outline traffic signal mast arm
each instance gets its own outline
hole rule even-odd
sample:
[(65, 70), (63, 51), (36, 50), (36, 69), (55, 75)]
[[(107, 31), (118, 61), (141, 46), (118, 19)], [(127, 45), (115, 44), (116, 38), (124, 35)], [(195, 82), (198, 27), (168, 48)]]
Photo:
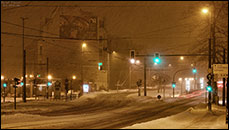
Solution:
[[(160, 54), (160, 56), (209, 56), (209, 54)], [(137, 57), (154, 57), (154, 55), (134, 55)]]

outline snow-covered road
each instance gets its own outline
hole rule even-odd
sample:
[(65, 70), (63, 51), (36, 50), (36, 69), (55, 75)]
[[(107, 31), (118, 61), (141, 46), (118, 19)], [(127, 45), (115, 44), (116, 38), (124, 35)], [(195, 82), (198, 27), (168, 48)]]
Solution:
[(57, 104), (54, 110), (50, 105), (55, 105), (50, 102), (50, 104), (41, 103), (41, 107), (42, 106), (48, 105), (50, 109), (39, 109), (24, 111), (22, 110), (14, 111), (10, 113), (6, 113), (1, 116), (1, 129), (12, 128), (20, 128), (35, 129), (33, 128), (50, 129), (54, 128), (63, 129), (90, 129), (117, 128), (121, 128), (133, 125), (137, 123), (140, 123), (162, 118), (177, 114), (186, 110), (191, 107), (196, 105), (204, 101), (204, 98), (201, 96), (186, 98), (174, 98), (176, 99), (169, 98), (164, 101), (159, 101), (155, 98), (149, 97), (145, 97), (129, 96), (133, 93), (113, 93), (97, 95), (94, 97), (88, 97), (78, 100), (66, 103)]

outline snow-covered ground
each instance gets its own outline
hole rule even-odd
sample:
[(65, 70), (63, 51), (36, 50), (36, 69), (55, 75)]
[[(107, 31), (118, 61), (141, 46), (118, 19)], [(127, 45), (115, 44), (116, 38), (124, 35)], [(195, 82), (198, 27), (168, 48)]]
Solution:
[[(91, 124), (94, 126), (91, 128), (100, 128), (101, 124), (96, 124), (95, 119), (101, 123), (105, 120), (120, 120), (127, 121), (131, 118), (125, 118), (119, 115), (124, 113), (128, 116), (132, 115), (131, 111), (135, 112), (143, 109), (150, 110), (150, 109), (154, 110), (160, 105), (164, 108), (167, 103), (171, 103), (170, 106), (175, 101), (181, 99), (187, 99), (193, 96), (193, 95), (197, 96), (204, 92), (198, 90), (197, 92), (182, 96), (178, 94), (175, 98), (171, 98), (172, 90), (167, 90), (166, 98), (159, 102), (156, 98), (158, 94), (160, 94), (163, 98), (163, 93), (159, 93), (157, 91), (147, 91), (147, 97), (143, 96), (143, 91), (141, 97), (137, 96), (138, 95), (136, 90), (119, 90), (120, 97), (114, 96), (117, 92), (116, 90), (107, 92), (107, 91), (89, 93), (84, 95), (78, 99), (66, 102), (62, 100), (52, 101), (53, 100), (32, 101), (25, 103), (21, 102), (17, 103), (17, 110), (13, 109), (12, 103), (8, 103), (2, 104), (1, 109), (1, 128), (25, 128), (29, 129), (38, 128), (74, 128), (75, 125), (80, 126), (80, 128), (87, 128), (86, 124)], [(181, 113), (163, 118), (161, 118), (147, 122), (133, 125), (128, 127), (124, 127), (124, 129), (128, 128), (133, 129), (145, 129), (176, 128), (180, 129), (193, 128), (216, 128), (225, 129), (228, 127), (225, 123), (225, 107), (222, 107), (213, 105), (213, 112), (208, 112), (204, 104), (199, 104), (198, 106), (189, 109)], [(48, 113), (45, 115), (52, 114), (56, 115), (55, 111), (63, 113), (68, 113), (67, 115), (64, 114), (60, 116), (46, 116), (42, 115), (43, 112)], [(104, 127), (111, 124), (105, 122)], [(74, 112), (79, 110), (78, 115)], [(125, 95), (125, 100), (122, 95), (122, 94)], [(69, 114), (69, 111), (75, 114)], [(72, 110), (72, 108), (76, 109), (78, 110)], [(85, 107), (85, 111), (87, 112), (83, 112)], [(103, 106), (98, 106), (98, 104)], [(127, 96), (124, 94), (127, 93)], [(182, 100), (180, 104), (183, 102)]]
[(169, 129), (167, 128), (174, 129), (228, 129), (228, 125), (226, 123), (226, 111), (225, 107), (220, 106), (212, 105), (212, 112), (208, 111), (205, 104), (200, 104), (195, 107), (190, 108), (187, 110), (183, 112), (176, 115), (171, 116), (164, 118), (159, 119), (143, 123), (137, 124), (135, 124), (131, 126), (123, 128), (124, 129)]

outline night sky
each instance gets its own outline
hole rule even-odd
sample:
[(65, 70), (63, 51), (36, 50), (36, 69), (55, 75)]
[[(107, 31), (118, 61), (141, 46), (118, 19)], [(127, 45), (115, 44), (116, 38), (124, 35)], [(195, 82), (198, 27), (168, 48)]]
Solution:
[[(75, 16), (81, 12), (82, 12), (103, 18), (105, 22), (105, 28), (107, 36), (111, 39), (111, 48), (121, 53), (123, 57), (128, 57), (129, 53), (129, 50), (134, 49), (140, 54), (152, 54), (155, 52), (159, 52), (163, 54), (186, 53), (192, 53), (192, 49), (199, 44), (197, 41), (201, 28), (208, 25), (206, 18), (201, 12), (202, 7), (208, 2), (190, 1), (161, 1), (163, 2), (155, 1), (117, 1), (119, 2), (111, 1), (85, 1), (51, 2), (47, 1), (23, 2), (19, 1), (11, 4), (2, 2), (1, 15), (2, 21), (8, 22), (20, 25), (22, 25), (22, 21), (20, 17), (25, 17), (29, 18), (25, 22), (25, 26), (39, 29), (40, 25), (40, 20), (44, 17), (50, 17), (51, 19), (48, 31), (58, 35), (59, 31), (57, 27), (59, 23), (56, 19), (58, 18), (58, 13), (74, 15)], [(1, 34), (2, 39), (1, 48), (1, 66), (2, 72), (8, 77), (21, 75), (22, 61), (22, 53), (21, 49), (22, 43), (22, 38), (19, 36), (7, 35)], [(69, 61), (68, 56), (72, 58), (72, 54), (76, 54), (74, 52), (64, 49), (58, 48), (54, 46), (50, 47), (54, 51), (53, 55), (56, 55), (55, 51), (61, 54), (58, 59), (49, 59), (54, 64), (61, 64), (63, 60)], [(2, 32), (22, 33), (22, 27), (15, 26), (1, 22)], [(34, 54), (33, 49), (34, 40), (26, 38), (25, 41), (25, 48), (28, 49), (29, 53)], [(25, 34), (35, 35), (39, 35), (38, 31), (27, 29), (25, 29)], [(67, 43), (58, 43), (70, 49), (71, 48), (76, 45), (70, 41)], [(166, 64), (171, 63), (178, 59), (168, 58)], [(190, 59), (185, 61), (190, 65)], [(64, 67), (74, 67), (68, 64)], [(54, 40), (46, 39), (48, 41), (55, 42)], [(45, 34), (49, 36), (54, 36), (50, 34)], [(32, 70), (26, 70), (32, 73)], [(77, 59), (77, 55), (73, 57)], [(34, 58), (30, 58), (33, 62)], [(207, 58), (205, 63), (207, 63)]]

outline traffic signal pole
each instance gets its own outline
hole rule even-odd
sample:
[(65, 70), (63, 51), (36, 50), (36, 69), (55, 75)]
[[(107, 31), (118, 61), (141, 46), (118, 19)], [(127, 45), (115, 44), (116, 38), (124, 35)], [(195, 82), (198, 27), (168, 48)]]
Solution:
[[(154, 55), (143, 55), (145, 54), (141, 55), (138, 55), (140, 54), (134, 56), (139, 57), (144, 57), (144, 96), (148, 95), (147, 94), (146, 85), (146, 57), (154, 57)], [(163, 54), (159, 56), (166, 56), (164, 57), (170, 56), (168, 57), (173, 56), (210, 56), (207, 54), (165, 54), (163, 55)]]
[[(223, 78), (223, 92), (222, 97), (223, 95), (222, 100), (223, 100), (222, 105), (225, 106), (225, 88), (226, 80), (227, 79)], [(224, 47), (223, 53), (224, 51), (223, 56), (223, 64), (226, 64), (226, 56), (225, 52), (226, 54), (225, 49)]]
[(144, 57), (144, 96), (147, 96), (146, 83), (146, 57)]
[(23, 97), (23, 101), (26, 102), (26, 75), (25, 77), (26, 73), (26, 52), (24, 49), (24, 56), (23, 60), (24, 58), (23, 62), (24, 61), (23, 65), (24, 63), (23, 69), (24, 67), (23, 72), (23, 84), (24, 82), (23, 87), (24, 92)]
[(3, 102), (4, 104), (5, 102), (5, 94), (6, 96), (5, 91), (5, 87), (3, 87), (4, 91)]
[[(211, 69), (211, 37), (209, 40), (209, 56), (208, 54), (209, 58), (209, 64), (208, 67), (210, 71)], [(209, 91), (208, 100), (208, 110), (211, 111), (211, 91)], [(211, 79), (207, 79), (209, 80), (210, 83), (211, 81)], [(208, 84), (211, 85), (211, 84), (212, 83)]]
[(23, 26), (23, 28), (22, 32), (23, 30), (22, 35), (23, 33), (22, 40), (22, 58), (23, 56), (22, 60), (23, 59), (22, 63), (23, 63), (22, 67), (24, 68), (22, 68), (23, 72), (23, 84), (24, 82), (23, 89), (23, 97), (22, 98), (25, 103), (26, 101), (26, 75), (25, 77), (26, 73), (26, 56), (25, 51), (26, 53), (24, 46), (24, 20), (28, 18), (21, 17)]

